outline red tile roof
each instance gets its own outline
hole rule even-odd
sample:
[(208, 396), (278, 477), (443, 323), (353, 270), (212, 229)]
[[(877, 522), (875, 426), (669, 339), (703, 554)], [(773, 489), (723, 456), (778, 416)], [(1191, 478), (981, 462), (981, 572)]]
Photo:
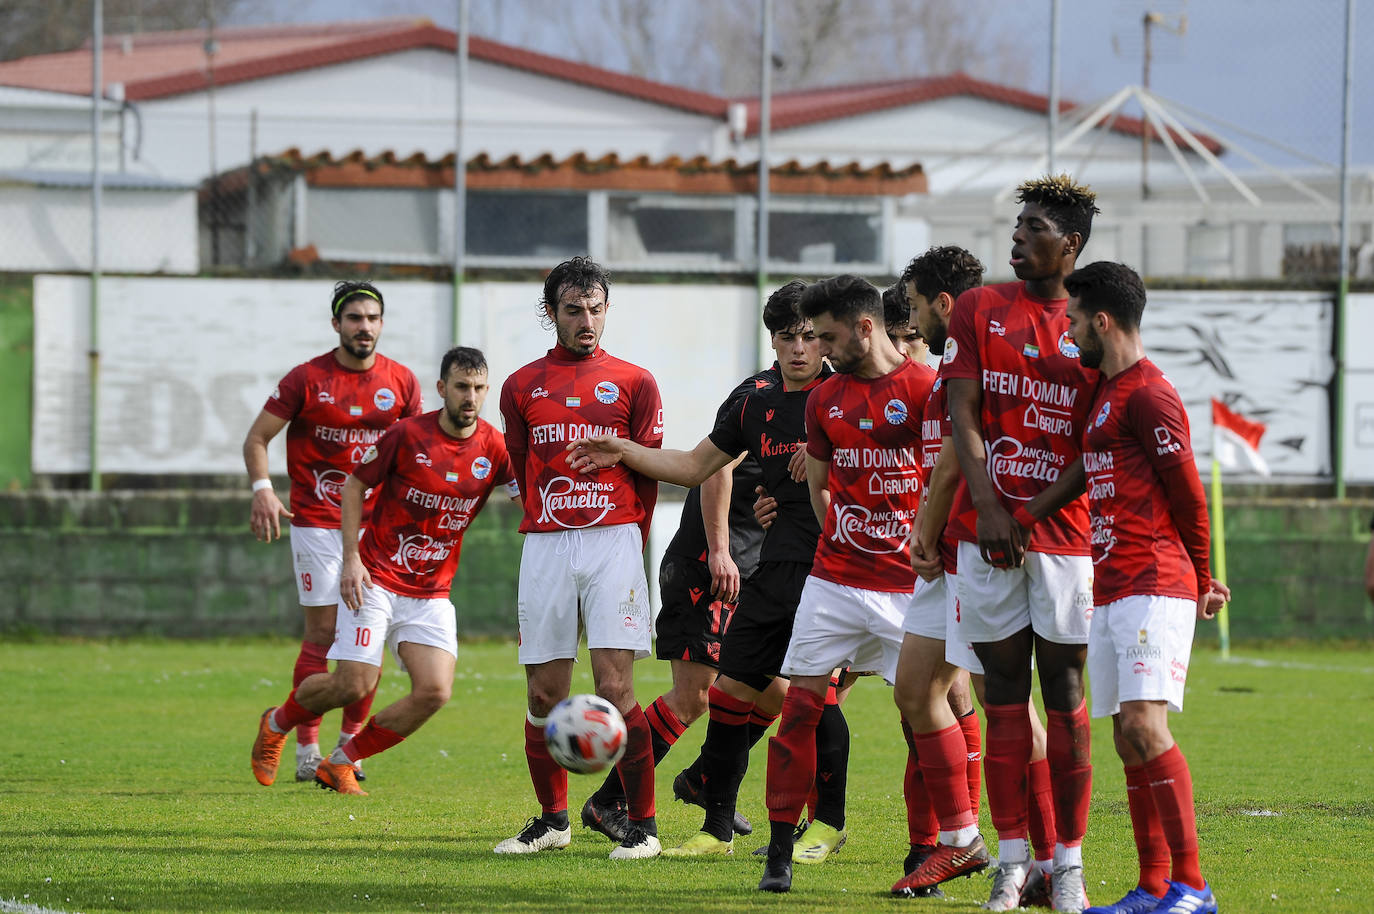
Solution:
[[(969, 96), (1045, 114), (1050, 110), (1047, 96), (957, 73), (948, 76), (924, 77), (799, 90), (774, 94), (770, 102), (770, 117), (773, 130), (782, 130), (886, 109), (911, 105), (957, 96)], [(1111, 128), (1120, 133), (1141, 136), (1144, 128), (1141, 118), (1120, 115)], [(748, 114), (747, 134), (756, 135), (759, 128), (759, 100), (755, 98), (740, 99), (746, 106)], [(1211, 137), (1199, 136), (1199, 140), (1215, 155), (1224, 151), (1222, 145)], [(1078, 107), (1078, 103), (1060, 98), (1060, 112), (1069, 112)]]
[[(644, 156), (622, 160), (614, 154), (594, 159), (579, 153), (560, 160), (547, 155), (526, 160), (515, 156), (495, 160), (484, 154), (467, 161), (466, 186), (475, 189), (564, 190), (618, 190), (689, 194), (754, 194), (757, 189), (757, 162), (711, 161), (704, 157), (685, 159), (673, 156), (655, 162)], [(308, 185), (326, 187), (452, 188), (454, 155), (430, 160), (420, 153), (402, 159), (391, 152), (369, 157), (359, 151), (336, 157), (324, 151), (310, 157), (293, 148), (280, 155), (261, 158), (254, 165), (222, 175), (216, 189), (232, 193), (244, 184), (250, 167), (263, 177), (276, 173), (304, 173)], [(823, 163), (807, 166), (791, 161), (771, 168), (770, 190), (777, 195), (836, 196), (892, 196), (927, 192), (927, 179), (920, 165), (895, 170), (886, 164), (864, 167), (854, 163), (839, 166)]]

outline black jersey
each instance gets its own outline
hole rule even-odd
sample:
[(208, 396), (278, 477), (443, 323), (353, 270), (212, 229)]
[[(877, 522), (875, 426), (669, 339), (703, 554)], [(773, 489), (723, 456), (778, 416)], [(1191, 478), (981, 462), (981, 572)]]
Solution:
[[(762, 483), (762, 471), (751, 454), (732, 470), (732, 491), (728, 517), (731, 556), (743, 580), (753, 573), (758, 563), (764, 532), (755, 519), (752, 506), (756, 498), (755, 488)], [(679, 528), (664, 552), (703, 562), (707, 560), (707, 547), (699, 487), (690, 488), (683, 506)], [(780, 369), (776, 362), (772, 366), (742, 381), (719, 407), (716, 418), (717, 426), (736, 403), (757, 390), (781, 383)], [(735, 455), (747, 449), (741, 448), (730, 453)]]
[(805, 407), (810, 391), (832, 373), (827, 365), (816, 380), (802, 390), (788, 392), (780, 378), (774, 383), (758, 388), (734, 403), (709, 436), (713, 444), (723, 452), (733, 454), (745, 450), (762, 466), (763, 486), (778, 502), (777, 517), (765, 535), (761, 551), (761, 561), (812, 562), (821, 532), (811, 505), (807, 483), (791, 480), (789, 463), (795, 453), (805, 446)]

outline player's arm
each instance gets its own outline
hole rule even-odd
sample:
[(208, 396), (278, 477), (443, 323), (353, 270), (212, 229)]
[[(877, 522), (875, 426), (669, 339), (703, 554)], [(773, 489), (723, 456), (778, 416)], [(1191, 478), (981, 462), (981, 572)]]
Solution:
[(705, 438), (691, 451), (674, 450), (648, 447), (628, 439), (608, 435), (575, 440), (567, 445), (569, 466), (584, 474), (611, 467), (619, 463), (644, 476), (690, 488), (701, 485), (707, 478), (730, 463), (733, 457), (717, 448), (709, 438)]
[(269, 475), (268, 444), (289, 422), (263, 409), (259, 414), (245, 437), (242, 450), (246, 468), (254, 489), (250, 517), (250, 526), (256, 538), (264, 543), (280, 538), (280, 517), (293, 518), (272, 488)]
[(816, 458), (808, 452), (806, 456), (806, 477), (811, 504), (819, 525), (824, 528), (826, 517), (828, 513), (830, 501), (830, 494), (828, 486), (828, 475), (829, 463)]
[(978, 379), (950, 378), (948, 382), (948, 400), (955, 452), (977, 514), (977, 533), (980, 552), (984, 561), (998, 567), (1019, 567), (1023, 561), (1025, 546), (1021, 529), (1000, 502), (987, 471), (987, 456), (983, 441), (980, 419), (982, 392)]
[(1060, 474), (1055, 482), (1031, 498), (1024, 507), (1018, 508), (1014, 513), (1014, 518), (1027, 532), (1026, 538), (1028, 542), (1030, 529), (1041, 520), (1051, 516), (1083, 494), (1086, 489), (1086, 475), (1081, 455)]
[(939, 542), (948, 520), (961, 474), (951, 438), (946, 436), (942, 441), (941, 451), (927, 481), (927, 497), (914, 530), (911, 554), (912, 569), (926, 580), (934, 580), (936, 576), (943, 573), (943, 564), (940, 558)]
[(733, 470), (744, 459), (745, 453), (741, 455), (703, 481), (700, 488), (701, 507), (708, 553), (707, 563), (711, 576), (711, 593), (724, 602), (735, 602), (738, 597), (740, 582), (739, 571), (730, 553), (729, 509), (733, 493)]
[(359, 536), (364, 496), (368, 486), (356, 476), (350, 475), (345, 482), (340, 498), (341, 517), (342, 563), (340, 578), (340, 598), (350, 610), (357, 611), (362, 603), (364, 587), (370, 589), (372, 585), (370, 575), (361, 562), (359, 550)]

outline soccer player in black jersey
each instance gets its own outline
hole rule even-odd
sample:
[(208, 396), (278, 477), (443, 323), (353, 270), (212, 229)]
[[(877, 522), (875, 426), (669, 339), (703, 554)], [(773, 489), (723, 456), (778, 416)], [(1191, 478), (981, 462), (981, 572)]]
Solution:
[[(805, 284), (796, 281), (773, 293), (763, 313), (778, 360), (781, 382), (760, 387), (733, 403), (707, 438), (691, 451), (655, 450), (652, 454), (624, 439), (606, 437), (574, 441), (570, 461), (578, 469), (610, 466), (621, 461), (644, 475), (683, 485), (695, 484), (745, 451), (762, 466), (764, 487), (778, 500), (778, 512), (763, 540), (758, 570), (742, 585), (738, 607), (721, 643), (720, 676), (710, 690), (710, 721), (702, 750), (706, 815), (702, 831), (679, 847), (667, 850), (668, 855), (693, 856), (731, 853), (735, 799), (747, 765), (748, 749), (767, 726), (757, 721), (756, 705), (769, 689), (778, 689), (775, 679), (785, 653), (800, 592), (810, 568), (820, 532), (805, 483), (792, 479), (789, 462), (805, 441), (804, 409), (808, 391), (827, 376), (813, 332), (796, 308)], [(843, 829), (842, 813), (834, 828)]]

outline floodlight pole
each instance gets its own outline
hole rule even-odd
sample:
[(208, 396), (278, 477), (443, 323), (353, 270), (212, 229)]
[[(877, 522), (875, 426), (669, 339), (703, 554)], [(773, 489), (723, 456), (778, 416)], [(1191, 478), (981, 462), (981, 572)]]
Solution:
[(1339, 251), (1339, 273), (1336, 305), (1335, 376), (1333, 438), (1333, 469), (1335, 477), (1334, 493), (1337, 500), (1346, 498), (1344, 444), (1346, 367), (1345, 362), (1347, 302), (1349, 282), (1349, 202), (1350, 198), (1349, 163), (1351, 148), (1351, 128), (1353, 117), (1354, 32), (1355, 0), (1346, 0), (1345, 37), (1345, 66), (1343, 84), (1342, 140), (1340, 176), (1340, 220), (1338, 237)]
[(103, 0), (94, 0), (92, 11), (92, 29), (93, 51), (92, 57), (91, 124), (92, 162), (91, 185), (91, 245), (90, 292), (88, 312), (89, 334), (89, 347), (88, 351), (90, 412), (89, 425), (89, 489), (94, 492), (100, 490), (99, 451), (99, 398), (100, 376), (99, 315), (101, 264), (100, 239), (102, 185), (101, 162), (101, 108), (103, 84), (102, 64), (103, 36)]
[[(768, 286), (767, 260), (769, 248), (769, 187), (770, 175), (768, 149), (771, 120), (771, 92), (773, 0), (763, 0), (762, 9), (759, 128), (758, 192), (756, 275), (758, 306), (762, 309)], [(764, 342), (761, 320), (755, 320), (755, 360), (762, 354)]]
[(468, 50), (469, 0), (459, 0), (456, 58), (456, 99), (454, 174), (454, 207), (453, 226), (454, 246), (451, 314), (451, 337), (453, 345), (459, 345), (461, 301), (464, 272), (466, 200), (466, 182), (464, 144), (465, 93), (467, 80)]
[(1051, 175), (1056, 174), (1056, 142), (1059, 108), (1059, 26), (1060, 0), (1051, 0), (1050, 34), (1049, 87), (1047, 133), (1047, 173)]

